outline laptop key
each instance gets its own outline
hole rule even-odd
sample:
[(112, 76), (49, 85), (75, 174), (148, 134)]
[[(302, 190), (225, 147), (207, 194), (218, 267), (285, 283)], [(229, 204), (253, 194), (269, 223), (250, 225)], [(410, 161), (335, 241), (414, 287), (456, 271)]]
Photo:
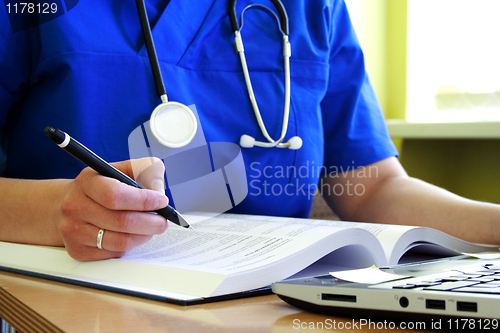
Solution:
[(466, 273), (460, 276), (463, 276), (461, 277), (472, 278), (478, 278), (482, 276), (481, 274), (474, 274), (470, 273)]
[(473, 278), (469, 280), (472, 281), (481, 282), (483, 283), (492, 282), (496, 280), (490, 277), (480, 277), (478, 278)]
[(498, 294), (500, 294), (500, 287), (494, 288), (484, 288), (476, 286), (471, 286), (473, 287), (466, 287), (454, 289), (450, 290), (450, 291), (454, 292), (458, 292), (477, 293)]
[(407, 284), (403, 285), (398, 285), (391, 287), (394, 289), (412, 289), (417, 287), (417, 285), (413, 284)]
[(442, 284), (434, 286), (426, 287), (422, 290), (446, 291), (451, 290), (458, 288), (466, 287), (475, 285), (480, 283), (481, 282), (469, 281), (454, 281), (452, 282), (443, 282)]
[(486, 269), (491, 270), (495, 270), (500, 272), (500, 266), (492, 264), (486, 264), (485, 267)]
[(492, 281), (494, 282), (479, 283), (481, 284), (474, 285), (474, 287), (481, 288), (495, 288), (500, 287), (500, 282), (498, 281)]
[(427, 287), (434, 286), (442, 284), (442, 282), (441, 281), (437, 282), (427, 281), (423, 281), (415, 284), (417, 285), (415, 286), (420, 287)]
[(465, 276), (465, 273), (464, 275), (450, 276), (442, 278), (443, 283), (444, 282), (451, 281), (463, 281), (468, 279), (468, 276)]

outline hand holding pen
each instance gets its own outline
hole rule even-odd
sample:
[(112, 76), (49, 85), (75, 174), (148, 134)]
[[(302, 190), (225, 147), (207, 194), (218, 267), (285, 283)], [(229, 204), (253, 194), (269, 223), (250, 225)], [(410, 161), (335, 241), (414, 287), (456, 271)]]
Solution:
[[(79, 260), (93, 260), (120, 257), (131, 249), (148, 241), (153, 235), (163, 233), (167, 227), (167, 218), (171, 221), (187, 228), (189, 224), (172, 207), (168, 206), (168, 199), (163, 193), (163, 184), (160, 191), (148, 190), (130, 178), (134, 174), (131, 161), (118, 162), (110, 165), (64, 132), (47, 127), (44, 132), (62, 148), (81, 161), (91, 167), (84, 169), (70, 185), (60, 206), (60, 212), (61, 216), (58, 228), (67, 250), (72, 257)], [(159, 181), (163, 181), (164, 169), (163, 163), (157, 159), (157, 163), (151, 164), (151, 159), (134, 160), (134, 168), (136, 172), (148, 169), (143, 180), (148, 185)], [(159, 214), (150, 214), (154, 210)]]

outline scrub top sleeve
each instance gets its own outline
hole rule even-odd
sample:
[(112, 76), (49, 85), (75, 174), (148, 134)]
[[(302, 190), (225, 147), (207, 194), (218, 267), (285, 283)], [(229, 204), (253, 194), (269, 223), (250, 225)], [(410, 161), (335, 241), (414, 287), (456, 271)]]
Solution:
[(13, 34), (6, 12), (0, 10), (0, 131), (4, 131), (5, 122), (9, 113), (16, 103), (20, 101), (22, 95), (22, 91), (28, 83), (31, 69), (30, 40), (30, 30), (24, 30)]
[(365, 69), (363, 53), (351, 23), (344, 1), (336, 1), (332, 16), (332, 32), (330, 43), (329, 78), (327, 92), (321, 104), (324, 130), (325, 148), (325, 164), (326, 170), (339, 171), (365, 166), (391, 156), (397, 156), (398, 152), (389, 136), (384, 117)]

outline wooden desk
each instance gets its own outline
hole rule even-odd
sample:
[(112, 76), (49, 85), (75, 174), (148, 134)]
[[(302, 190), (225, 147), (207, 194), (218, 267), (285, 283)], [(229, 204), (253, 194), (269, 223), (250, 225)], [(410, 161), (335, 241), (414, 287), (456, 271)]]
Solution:
[[(0, 272), (0, 316), (21, 332), (177, 332), (282, 332), (301, 331), (305, 329), (297, 329), (297, 323), (324, 322), (328, 319), (340, 326), (352, 324), (353, 318), (338, 318), (304, 312), (290, 306), (274, 295), (261, 296), (244, 299), (184, 307), (101, 291), (4, 272)], [(363, 329), (328, 329), (314, 329), (318, 331), (368, 331), (367, 327)]]

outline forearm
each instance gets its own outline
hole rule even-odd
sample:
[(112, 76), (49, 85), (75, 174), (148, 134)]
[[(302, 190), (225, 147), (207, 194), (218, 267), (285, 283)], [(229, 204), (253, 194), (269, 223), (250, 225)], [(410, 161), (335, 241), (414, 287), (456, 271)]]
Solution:
[(468, 241), (483, 243), (500, 244), (500, 206), (466, 199), (440, 188), (408, 176), (396, 158), (392, 157), (380, 161), (364, 168), (360, 168), (346, 174), (325, 176), (322, 180), (330, 189), (340, 185), (343, 188), (358, 188), (355, 194), (343, 190), (341, 195), (324, 195), (327, 201), (336, 213), (344, 220), (392, 224), (425, 226), (434, 228)]
[[(145, 158), (139, 160), (119, 162), (112, 164), (130, 177), (134, 177), (134, 171), (141, 176), (146, 188), (159, 188), (156, 190), (140, 189), (99, 174), (91, 168), (84, 168), (75, 179), (34, 180), (0, 179), (0, 241), (58, 246), (65, 246), (69, 255), (78, 260), (96, 260), (120, 257), (135, 247), (145, 243), (155, 235), (163, 233), (168, 228), (168, 221), (161, 216), (150, 212), (167, 207), (168, 199), (159, 183), (163, 183), (164, 168), (162, 162)], [(96, 235), (101, 235), (99, 242)]]
[(466, 199), (451, 193), (445, 190), (419, 180), (404, 175), (387, 179), (366, 198), (354, 213), (352, 218), (359, 221), (376, 222), (393, 224), (414, 225), (425, 226), (435, 228), (465, 240), (482, 243), (500, 244), (500, 206), (492, 204), (479, 202)]
[(28, 180), (0, 178), (0, 240), (4, 241), (58, 246), (62, 246), (63, 242), (57, 228), (57, 221), (60, 217), (59, 204), (71, 181), (72, 180)]

